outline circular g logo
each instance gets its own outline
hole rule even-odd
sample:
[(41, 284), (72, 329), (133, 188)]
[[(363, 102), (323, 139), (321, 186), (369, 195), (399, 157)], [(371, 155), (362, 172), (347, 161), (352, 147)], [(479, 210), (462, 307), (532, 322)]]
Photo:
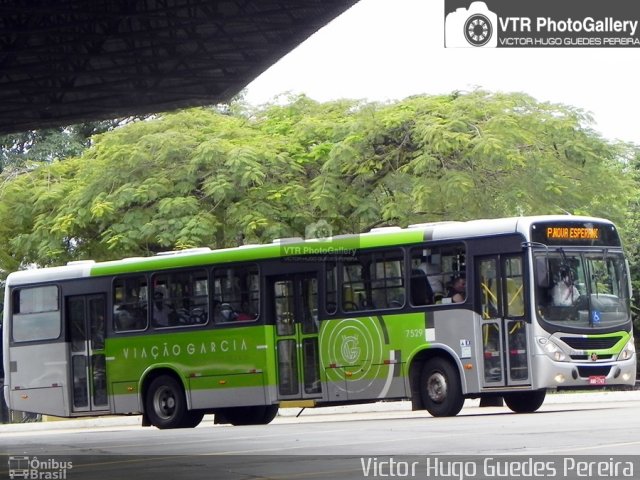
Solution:
[(491, 23), (487, 17), (481, 14), (473, 14), (466, 20), (464, 27), (464, 32), (466, 40), (472, 45), (477, 46), (482, 46), (488, 43), (492, 36), (493, 30)]
[(358, 337), (354, 335), (347, 336), (343, 336), (342, 343), (341, 351), (343, 356), (345, 360), (352, 364), (356, 362), (359, 358), (360, 354), (360, 350), (359, 346)]

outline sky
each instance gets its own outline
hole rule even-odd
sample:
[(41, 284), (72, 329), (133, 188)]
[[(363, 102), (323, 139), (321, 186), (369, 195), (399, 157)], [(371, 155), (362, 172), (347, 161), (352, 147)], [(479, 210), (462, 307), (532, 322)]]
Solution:
[(357, 4), (316, 33), (247, 86), (245, 99), (254, 106), (271, 101), (283, 93), (303, 93), (320, 102), (342, 98), (363, 99), (374, 101), (393, 101), (419, 94), (439, 94), (480, 88), (493, 91), (526, 93), (541, 101), (570, 105), (590, 112), (594, 119), (593, 128), (609, 139), (640, 143), (640, 48), (494, 48), (444, 48), (444, 0), (361, 0)]

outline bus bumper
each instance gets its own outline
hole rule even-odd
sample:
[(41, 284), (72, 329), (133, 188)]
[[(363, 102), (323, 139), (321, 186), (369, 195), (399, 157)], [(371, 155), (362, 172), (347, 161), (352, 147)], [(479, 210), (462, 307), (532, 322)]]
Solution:
[(609, 386), (634, 386), (636, 379), (636, 354), (624, 361), (606, 362), (557, 362), (545, 355), (535, 355), (534, 360), (534, 370), (541, 374), (536, 377), (535, 388), (601, 388)]

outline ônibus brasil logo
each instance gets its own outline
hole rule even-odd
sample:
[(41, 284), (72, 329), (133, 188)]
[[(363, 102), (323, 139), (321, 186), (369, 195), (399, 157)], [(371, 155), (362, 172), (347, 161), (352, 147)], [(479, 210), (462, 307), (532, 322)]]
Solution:
[(8, 460), (9, 478), (14, 479), (45, 480), (66, 480), (68, 470), (72, 470), (73, 466), (71, 461), (63, 461), (52, 458), (40, 459), (36, 456), (32, 457), (26, 456), (9, 456)]

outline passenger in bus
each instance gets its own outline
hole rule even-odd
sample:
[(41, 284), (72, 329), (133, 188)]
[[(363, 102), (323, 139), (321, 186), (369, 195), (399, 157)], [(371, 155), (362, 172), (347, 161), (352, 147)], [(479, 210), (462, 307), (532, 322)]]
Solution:
[(448, 296), (451, 298), (451, 302), (456, 303), (463, 302), (466, 297), (466, 279), (464, 274), (461, 274), (454, 276), (452, 281)]
[(251, 304), (251, 302), (246, 301), (242, 301), (240, 307), (236, 312), (237, 320), (240, 321), (244, 321), (255, 320), (257, 317), (257, 313), (256, 315), (257, 308), (254, 308)]
[(432, 290), (433, 294), (436, 299), (443, 298), (445, 291), (442, 276), (439, 266), (428, 262), (422, 262), (419, 267), (427, 276), (427, 279)]
[(115, 327), (117, 331), (131, 330), (136, 329), (136, 324), (134, 316), (128, 311), (127, 306), (123, 305), (114, 305), (114, 311), (113, 315)]
[(164, 294), (160, 291), (154, 291), (153, 313), (153, 317), (154, 325), (160, 327), (165, 327), (170, 325), (170, 313), (169, 308), (165, 305), (164, 298)]
[[(416, 306), (434, 304), (434, 293), (431, 286), (425, 271), (420, 268), (411, 270), (411, 280), (410, 289), (411, 303)], [(404, 303), (403, 301), (400, 306)]]
[(219, 308), (220, 313), (222, 321), (226, 322), (237, 321), (237, 314), (229, 303), (222, 303)]
[(552, 289), (551, 294), (554, 306), (572, 306), (576, 301), (580, 295), (578, 290), (573, 283), (572, 276), (569, 270), (563, 267), (558, 274), (558, 279)]
[(254, 320), (256, 317), (256, 315), (248, 312), (236, 312), (236, 320), (239, 321), (243, 321)]

